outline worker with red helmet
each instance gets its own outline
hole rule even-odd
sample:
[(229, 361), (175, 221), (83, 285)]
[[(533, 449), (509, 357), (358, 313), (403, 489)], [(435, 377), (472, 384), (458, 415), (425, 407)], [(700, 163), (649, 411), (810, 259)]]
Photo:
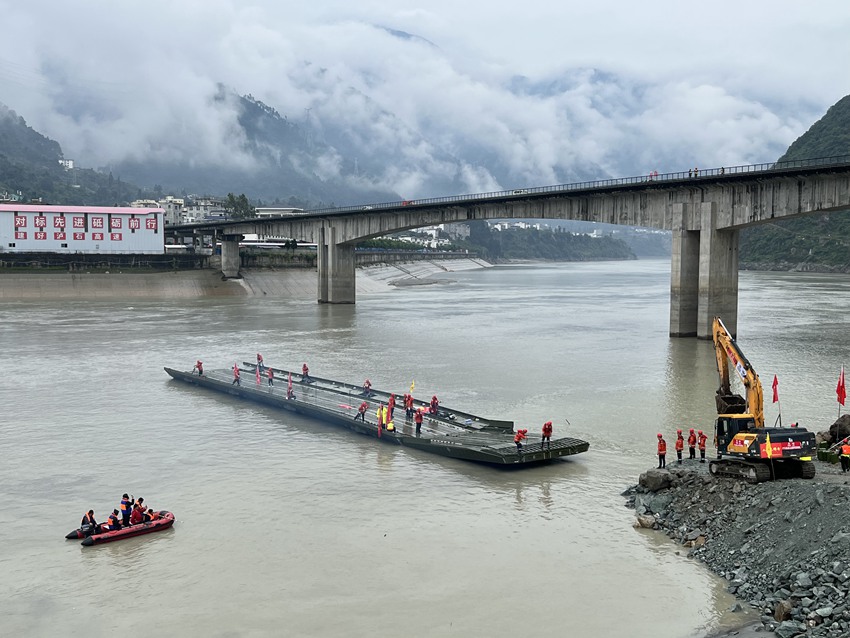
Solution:
[(241, 386), (240, 369), (237, 362), (233, 367), (233, 377), (232, 385)]
[(301, 381), (304, 383), (308, 383), (312, 381), (312, 380), (309, 375), (309, 369), (306, 363), (305, 362), (302, 366), (302, 377)]
[(548, 443), (548, 448), (551, 449), (551, 437), (553, 429), (552, 421), (548, 421), (543, 424), (542, 430), (541, 449), (544, 442)]
[(265, 369), (263, 355), (262, 357), (261, 353), (257, 353), (257, 366), (259, 370), (260, 374), (263, 374), (264, 370)]
[(705, 463), (706, 446), (707, 436), (700, 429), (698, 432), (698, 445), (700, 452), (700, 463)]
[(423, 414), (424, 410), (421, 407), (416, 410), (414, 417), (416, 436), (420, 435), (423, 418)]
[(429, 410), (430, 414), (434, 415), (438, 414), (439, 405), (439, 401), (436, 395), (433, 395), (430, 404)]
[(677, 456), (677, 463), (682, 465), (682, 458), (684, 446), (684, 440), (682, 430), (678, 428), (677, 432), (677, 436), (675, 444), (675, 448)]
[(365, 424), (365, 414), (369, 407), (367, 402), (363, 401), (359, 406), (357, 414), (355, 414), (354, 419), (355, 421), (359, 419)]
[(526, 429), (519, 429), (516, 433), (514, 439), (517, 449), (518, 454), (522, 454), (522, 447), (523, 449), (522, 441), (526, 439), (528, 430)]
[(657, 437), (658, 441), (657, 445), (658, 461), (658, 469), (666, 468), (666, 452), (667, 446), (662, 434), (658, 432)]
[(689, 432), (688, 442), (689, 452), (689, 459), (696, 459), (696, 455), (695, 450), (696, 450), (697, 438), (695, 432), (692, 427)]
[(197, 360), (192, 372), (194, 374), (196, 370), (199, 376), (203, 376), (203, 363), (201, 360)]

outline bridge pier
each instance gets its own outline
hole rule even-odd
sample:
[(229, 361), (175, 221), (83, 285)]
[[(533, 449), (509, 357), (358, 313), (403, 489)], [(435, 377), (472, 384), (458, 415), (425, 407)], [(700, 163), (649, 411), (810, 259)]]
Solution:
[(225, 278), (239, 278), (241, 262), (239, 251), (239, 243), (243, 236), (241, 235), (229, 235), (221, 237), (221, 265), (222, 273)]
[(323, 224), (317, 246), (318, 294), (318, 303), (351, 304), (355, 303), (355, 251), (353, 245), (343, 245), (335, 243), (337, 233), (334, 227)]
[(686, 204), (673, 205), (671, 273), (670, 336), (712, 339), (712, 317), (721, 316), (732, 334), (737, 331), (738, 249), (738, 230), (717, 228), (717, 204), (711, 202), (697, 204), (694, 212), (699, 216), (700, 230), (690, 230), (685, 226), (688, 218)]

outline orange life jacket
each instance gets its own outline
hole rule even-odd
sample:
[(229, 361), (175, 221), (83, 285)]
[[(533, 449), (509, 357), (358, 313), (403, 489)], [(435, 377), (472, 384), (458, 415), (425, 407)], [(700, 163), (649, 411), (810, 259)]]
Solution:
[(846, 456), (850, 456), (850, 445), (844, 444), (841, 448), (841, 455)]
[(95, 524), (95, 520), (93, 516), (86, 512), (83, 518), (88, 524), (93, 525)]
[(659, 439), (658, 442), (658, 454), (666, 454), (666, 441), (663, 439)]
[(700, 450), (704, 450), (706, 446), (707, 437), (705, 434), (701, 434), (699, 438), (699, 448)]
[(689, 447), (695, 447), (697, 439), (695, 434), (690, 434), (688, 438), (688, 443)]
[(678, 451), (682, 451), (684, 446), (684, 440), (681, 436), (676, 439), (675, 445), (675, 449)]
[(546, 422), (543, 426), (542, 430), (543, 436), (550, 437), (551, 437), (552, 431), (553, 431), (553, 427), (551, 422)]
[(525, 433), (521, 432), (517, 432), (515, 435), (514, 440), (515, 443), (518, 443), (525, 439), (526, 437)]

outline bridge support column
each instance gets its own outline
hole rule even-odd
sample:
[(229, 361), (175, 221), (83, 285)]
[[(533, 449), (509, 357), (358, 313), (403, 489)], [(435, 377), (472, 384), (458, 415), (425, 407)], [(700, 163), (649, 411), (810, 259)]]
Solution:
[(699, 293), (697, 327), (697, 338), (712, 339), (712, 324), (714, 316), (720, 316), (733, 336), (737, 331), (738, 287), (739, 244), (739, 230), (717, 230), (717, 208), (715, 203), (702, 203), (699, 211), (701, 228), (699, 246)]
[(687, 208), (687, 204), (674, 204), (672, 212), (671, 292), (670, 297), (670, 322), (669, 335), (675, 337), (692, 337), (697, 335), (697, 320), (699, 293), (700, 235), (697, 231), (688, 231), (685, 224)]
[(240, 269), (241, 263), (239, 251), (239, 241), (243, 238), (240, 234), (239, 236), (223, 236), (221, 239), (221, 265), (222, 273), (225, 278), (240, 278)]
[(336, 244), (336, 229), (331, 226), (324, 225), (321, 231), (317, 247), (318, 293), (318, 303), (326, 303), (351, 304), (355, 303), (355, 255), (354, 246)]

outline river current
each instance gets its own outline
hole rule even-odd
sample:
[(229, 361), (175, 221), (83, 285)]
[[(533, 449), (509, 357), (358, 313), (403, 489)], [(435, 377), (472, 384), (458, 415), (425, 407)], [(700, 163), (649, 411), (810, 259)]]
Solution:
[[(664, 432), (671, 447), (676, 428), (712, 429), (717, 380), (711, 343), (668, 338), (669, 261), (506, 265), (440, 277), (453, 282), (360, 295), (355, 306), (318, 305), (314, 299), (226, 299), (0, 302), (0, 406), (0, 636), (104, 636), (149, 631), (168, 636), (576, 636), (689, 638), (737, 621), (725, 584), (659, 534), (635, 530), (620, 493), (655, 462), (656, 432)], [(259, 351), (275, 367), (298, 369), (307, 361), (313, 374), (403, 393), (414, 381), (417, 399), (437, 394), (444, 405), (496, 418), (509, 418), (535, 435), (546, 419), (555, 422), (555, 434), (589, 439), (591, 451), (566, 461), (521, 471), (504, 471), (390, 446), (319, 422), (172, 382), (162, 366), (190, 369), (197, 358), (210, 370), (252, 360)], [(760, 375), (768, 396), (767, 423), (797, 421), (815, 431), (827, 428), (837, 417), (835, 387), (840, 366), (848, 362), (850, 282), (846, 276), (741, 272), (738, 342)], [(90, 507), (103, 520), (125, 491), (177, 515), (173, 530), (89, 549), (63, 539)], [(780, 404), (769, 403), (773, 374), (778, 376)]]

